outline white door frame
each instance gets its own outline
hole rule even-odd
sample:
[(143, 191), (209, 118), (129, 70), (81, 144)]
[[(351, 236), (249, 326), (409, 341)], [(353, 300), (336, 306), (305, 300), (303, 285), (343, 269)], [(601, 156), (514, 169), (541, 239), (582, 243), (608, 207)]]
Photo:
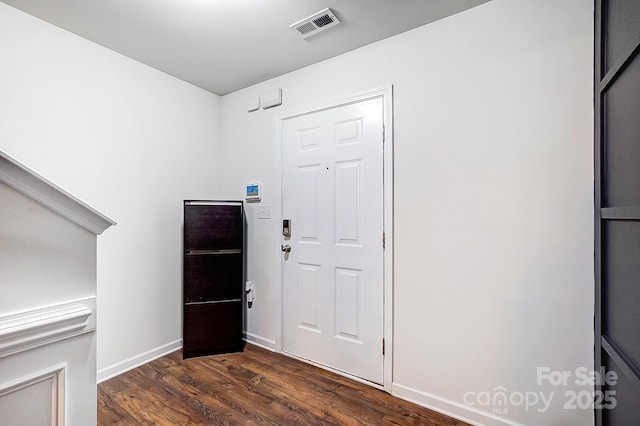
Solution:
[[(393, 211), (393, 85), (386, 86), (317, 105), (286, 111), (277, 117), (277, 138), (279, 149), (277, 153), (277, 187), (280, 194), (280, 219), (277, 226), (281, 230), (282, 220), (282, 135), (281, 128), (283, 120), (310, 113), (333, 108), (352, 103), (378, 98), (382, 98), (383, 108), (384, 139), (383, 152), (384, 229), (385, 237), (384, 264), (384, 321), (383, 327), (385, 347), (383, 387), (353, 376), (319, 365), (324, 368), (366, 384), (383, 389), (388, 393), (392, 392), (393, 353)], [(284, 316), (282, 311), (284, 306), (283, 299), (283, 270), (282, 257), (278, 265), (280, 281), (277, 287), (277, 331), (275, 349), (278, 353), (283, 353), (283, 338)], [(281, 236), (278, 232), (278, 239), (277, 243), (278, 251), (281, 243)]]

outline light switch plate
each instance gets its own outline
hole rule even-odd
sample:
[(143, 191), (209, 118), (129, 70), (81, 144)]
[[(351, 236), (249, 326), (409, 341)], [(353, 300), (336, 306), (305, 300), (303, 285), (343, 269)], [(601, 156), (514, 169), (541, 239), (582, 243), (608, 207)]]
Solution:
[(261, 204), (256, 207), (257, 211), (257, 218), (260, 219), (271, 219), (271, 205)]

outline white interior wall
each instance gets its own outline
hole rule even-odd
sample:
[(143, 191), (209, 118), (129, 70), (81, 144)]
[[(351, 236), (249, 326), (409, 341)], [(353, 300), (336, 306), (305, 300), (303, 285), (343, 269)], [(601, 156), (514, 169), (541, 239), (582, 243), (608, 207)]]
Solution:
[[(247, 331), (269, 346), (278, 336), (277, 312), (280, 208), (277, 161), (276, 116), (286, 109), (319, 103), (388, 84), (395, 84), (395, 302), (394, 393), (468, 417), (474, 412), (461, 405), (466, 391), (482, 392), (503, 385), (509, 392), (537, 390), (535, 374), (538, 366), (567, 370), (592, 365), (593, 268), (592, 255), (592, 4), (581, 0), (495, 0), (480, 7), (224, 97), (220, 106), (219, 98), (0, 4), (0, 148), (120, 222), (101, 237), (98, 249), (99, 321), (98, 368), (129, 364), (146, 352), (169, 346), (180, 337), (180, 199), (187, 198), (241, 198), (245, 182), (262, 181), (265, 204), (272, 204), (273, 220), (256, 221), (249, 206), (248, 277), (257, 284), (257, 299), (248, 316)], [(553, 408), (544, 413), (511, 406), (503, 417), (529, 424), (590, 424), (590, 410), (562, 410), (562, 389), (558, 390)], [(247, 114), (244, 102), (277, 85), (284, 90), (284, 107)]]
[[(96, 236), (90, 232), (4, 183), (0, 183), (0, 328), (2, 335), (0, 350), (0, 425), (57, 424), (51, 420), (56, 408), (63, 409), (66, 424), (91, 424), (97, 413), (95, 393), (96, 357), (94, 308), (96, 291)], [(59, 394), (52, 391), (51, 383), (43, 382), (39, 385), (31, 385), (31, 380), (47, 371), (63, 369), (64, 392)], [(90, 313), (86, 319), (79, 320), (69, 313), (69, 305), (75, 309), (85, 309)], [(61, 324), (58, 319), (66, 313), (66, 321)], [(25, 184), (19, 178), (14, 183)]]
[(101, 236), (98, 246), (98, 369), (105, 375), (117, 372), (156, 354), (179, 346), (181, 335), (181, 243), (182, 200), (188, 198), (212, 198), (211, 183), (216, 175), (216, 143), (218, 139), (219, 97), (143, 65), (0, 3), (0, 148), (57, 184), (115, 219), (119, 224)]
[(0, 183), (0, 288), (2, 292), (0, 299), (0, 315), (28, 310), (88, 297), (96, 297), (96, 236), (87, 230), (68, 220), (5, 184)]
[[(495, 0), (474, 9), (223, 97), (221, 157), (227, 167), (216, 191), (228, 199), (241, 197), (245, 182), (262, 181), (265, 204), (272, 204), (273, 220), (255, 220), (255, 206), (249, 206), (248, 278), (256, 284), (257, 298), (248, 314), (247, 329), (250, 339), (274, 348), (278, 334), (280, 193), (276, 125), (278, 114), (390, 84), (394, 85), (395, 232), (394, 291), (394, 394), (484, 424), (503, 424), (506, 420), (528, 424), (593, 424), (591, 409), (564, 409), (565, 391), (589, 390), (569, 380), (568, 387), (537, 386), (537, 367), (572, 371), (593, 366), (592, 63), (593, 31), (592, 2), (577, 0)], [(464, 395), (468, 392), (493, 392), (501, 386), (509, 396), (516, 392), (543, 392), (547, 399), (553, 391), (551, 408), (510, 405), (499, 411)], [(274, 86), (283, 88), (283, 107), (246, 113), (245, 103)]]
[(0, 421), (4, 424), (92, 424), (96, 418), (96, 264), (96, 236), (114, 224), (112, 220), (75, 199), (0, 150), (0, 256), (0, 335)]

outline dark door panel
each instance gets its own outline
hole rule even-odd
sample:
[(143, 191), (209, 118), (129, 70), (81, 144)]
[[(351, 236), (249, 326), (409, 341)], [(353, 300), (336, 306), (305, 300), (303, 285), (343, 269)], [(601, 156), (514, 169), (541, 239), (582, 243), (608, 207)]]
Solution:
[(604, 74), (617, 62), (623, 59), (634, 46), (640, 36), (640, 4), (637, 0), (611, 0), (603, 2), (604, 10), (603, 36), (605, 44), (604, 67)]
[(222, 303), (185, 305), (184, 310), (184, 322), (190, 326), (184, 328), (183, 339), (183, 356), (187, 358), (196, 356), (209, 355), (241, 350), (243, 345), (242, 334), (242, 302), (220, 302)]
[(596, 0), (594, 85), (595, 93), (595, 278), (595, 369), (615, 372), (619, 378), (615, 382), (596, 385), (596, 402), (601, 402), (601, 407), (596, 406), (595, 416), (597, 425), (621, 426), (640, 425), (640, 258), (640, 0)]
[[(638, 390), (630, 379), (624, 373), (620, 373), (614, 384), (605, 386), (604, 389), (610, 392), (615, 392), (615, 408), (607, 410), (603, 410), (603, 424), (608, 425), (640, 425), (640, 410), (638, 407)], [(620, 366), (613, 362), (609, 357), (605, 356), (605, 364), (608, 371), (621, 371)]]
[(236, 254), (200, 255), (187, 255), (184, 259), (184, 302), (199, 302), (208, 300), (241, 299), (243, 288), (242, 284), (243, 276), (243, 253)]
[(190, 205), (185, 209), (184, 216), (184, 242), (185, 250), (209, 250), (213, 248), (220, 250), (239, 249), (243, 248), (243, 214), (241, 205), (220, 205), (213, 208), (208, 205)]
[(640, 259), (638, 255), (640, 251), (640, 221), (607, 221), (603, 227), (603, 280), (606, 284), (606, 291), (602, 296), (602, 308), (603, 334), (620, 349), (622, 353), (636, 365), (640, 365), (640, 300)]
[[(640, 117), (638, 113), (640, 109), (640, 57), (636, 57), (603, 95), (603, 120), (606, 124), (604, 128), (605, 151), (604, 206), (619, 206), (640, 205)], [(640, 20), (637, 25), (640, 29)]]

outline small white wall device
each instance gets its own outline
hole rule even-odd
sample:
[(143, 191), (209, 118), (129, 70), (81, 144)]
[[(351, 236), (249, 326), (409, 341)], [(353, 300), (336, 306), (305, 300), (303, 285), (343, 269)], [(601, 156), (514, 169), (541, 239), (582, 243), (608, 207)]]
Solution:
[(275, 88), (261, 93), (260, 98), (260, 104), (263, 109), (266, 109), (281, 105), (282, 103), (282, 88)]
[(246, 201), (249, 202), (259, 202), (261, 199), (261, 184), (256, 182), (254, 183), (250, 183), (246, 185)]
[(257, 111), (260, 107), (260, 98), (258, 97), (254, 98), (256, 99), (251, 100), (248, 102), (246, 104), (247, 111), (250, 112)]

